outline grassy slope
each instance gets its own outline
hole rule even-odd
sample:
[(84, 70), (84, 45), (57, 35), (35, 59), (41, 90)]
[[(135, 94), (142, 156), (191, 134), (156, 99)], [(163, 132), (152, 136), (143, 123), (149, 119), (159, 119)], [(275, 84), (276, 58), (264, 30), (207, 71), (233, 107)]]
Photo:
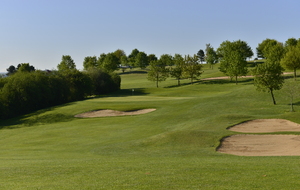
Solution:
[[(215, 151), (221, 138), (235, 133), (225, 129), (230, 126), (246, 120), (261, 118), (284, 118), (300, 123), (299, 112), (290, 113), (283, 91), (275, 93), (279, 105), (273, 106), (269, 94), (256, 92), (251, 79), (244, 79), (237, 85), (226, 80), (201, 82), (190, 85), (188, 80), (182, 80), (182, 87), (176, 87), (176, 80), (170, 79), (160, 84), (160, 88), (155, 88), (155, 84), (146, 80), (146, 75), (142, 73), (122, 74), (122, 90), (117, 94), (71, 103), (67, 105), (37, 112), (33, 114), (9, 121), (1, 122), (5, 126), (0, 132), (0, 171), (0, 189), (296, 189), (300, 186), (298, 157), (244, 157), (221, 154)], [(102, 109), (128, 110), (141, 108), (156, 108), (157, 111), (143, 115), (135, 116), (100, 118), (85, 119), (73, 118), (75, 114), (91, 110)], [(217, 76), (221, 74), (207, 69), (202, 77)]]

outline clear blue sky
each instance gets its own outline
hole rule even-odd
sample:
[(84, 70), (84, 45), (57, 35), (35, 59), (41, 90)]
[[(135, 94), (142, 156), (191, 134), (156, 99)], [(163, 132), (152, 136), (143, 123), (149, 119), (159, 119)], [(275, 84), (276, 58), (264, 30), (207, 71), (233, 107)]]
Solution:
[(200, 0), (0, 0), (0, 72), (5, 72), (9, 66), (28, 62), (37, 69), (55, 69), (60, 62), (62, 55), (71, 55), (75, 62), (78, 69), (82, 69), (83, 57), (112, 52), (118, 49), (123, 49), (127, 55), (135, 48), (148, 54), (153, 53), (157, 55), (179, 53), (183, 55), (196, 53), (201, 49), (205, 49), (205, 44), (209, 43), (216, 49), (225, 40), (235, 41), (239, 39), (247, 42), (254, 52), (258, 44), (266, 38), (274, 39), (283, 42), (292, 37), (300, 38), (299, 10), (300, 4), (299, 0)]

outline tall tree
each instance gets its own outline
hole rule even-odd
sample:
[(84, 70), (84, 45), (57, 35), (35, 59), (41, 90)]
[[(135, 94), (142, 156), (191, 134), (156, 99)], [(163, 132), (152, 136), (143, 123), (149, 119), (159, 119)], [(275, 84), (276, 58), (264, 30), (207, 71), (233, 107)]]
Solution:
[(154, 61), (158, 60), (158, 59), (155, 54), (149, 54), (148, 57), (148, 62), (151, 63), (149, 62)]
[(294, 109), (294, 99), (300, 96), (300, 88), (299, 83), (296, 82), (298, 81), (287, 81), (289, 82), (285, 82), (283, 88), (284, 91), (288, 97), (288, 98), (290, 101), (290, 111), (292, 112), (296, 111)]
[(273, 39), (267, 39), (263, 40), (260, 44), (259, 42), (257, 49), (256, 47), (257, 57), (260, 58), (267, 58), (265, 54), (265, 52), (268, 52), (268, 48), (272, 47), (272, 46), (277, 44), (278, 42), (277, 40)]
[(136, 61), (136, 57), (137, 55), (140, 51), (137, 49), (133, 49), (131, 53), (128, 55), (128, 59), (129, 63), (131, 66), (135, 66)]
[(84, 70), (87, 70), (91, 68), (97, 68), (99, 65), (97, 59), (97, 57), (95, 56), (88, 56), (84, 58), (84, 60), (83, 64)]
[(266, 91), (270, 93), (272, 98), (273, 104), (276, 105), (276, 101), (274, 95), (274, 90), (280, 90), (282, 87), (284, 80), (282, 76), (284, 70), (279, 63), (271, 63), (268, 59), (265, 63), (257, 65), (255, 69), (253, 70), (254, 80), (254, 84), (257, 88), (258, 91), (262, 91), (264, 92)]
[(174, 60), (174, 65), (176, 66), (172, 67), (171, 67), (170, 71), (170, 75), (175, 78), (178, 82), (178, 86), (180, 86), (180, 80), (183, 78), (184, 72), (185, 61), (183, 57), (179, 54), (175, 54), (174, 57), (173, 62)]
[(201, 48), (197, 53), (197, 55), (199, 59), (201, 64), (205, 61), (205, 54), (203, 50)]
[(136, 55), (135, 62), (135, 66), (140, 67), (142, 69), (146, 68), (149, 64), (148, 59), (148, 57), (146, 53), (144, 52), (140, 52)]
[(224, 41), (217, 50), (218, 57), (220, 57), (220, 71), (224, 73), (231, 78), (235, 77), (236, 85), (237, 83), (237, 77), (241, 76), (245, 76), (247, 73), (247, 63), (246, 59), (252, 56), (253, 54), (252, 50), (251, 49), (246, 42), (240, 40), (232, 42), (228, 41)]
[(300, 69), (300, 44), (296, 46), (290, 46), (288, 50), (284, 56), (281, 60), (281, 64), (285, 66), (288, 69), (292, 69), (294, 72), (294, 80), (296, 80), (297, 75), (296, 73), (297, 69)]
[(168, 69), (167, 69), (165, 64), (160, 60), (156, 60), (158, 61), (151, 61), (149, 67), (150, 70), (149, 70), (147, 79), (151, 81), (152, 81), (156, 82), (156, 86), (158, 89), (158, 83), (166, 80), (168, 76)]
[(186, 77), (190, 78), (191, 82), (191, 84), (193, 84), (193, 80), (198, 78), (202, 73), (202, 66), (203, 65), (199, 64), (199, 59), (197, 55), (192, 56), (188, 55), (186, 55), (184, 61), (184, 72)]
[(117, 70), (120, 64), (120, 61), (117, 56), (113, 53), (110, 53), (106, 54), (105, 58), (101, 65), (98, 66), (108, 72), (111, 72)]
[(218, 57), (214, 49), (210, 44), (206, 44), (206, 50), (205, 48), (206, 53), (205, 60), (207, 64), (209, 64), (212, 69), (213, 69), (213, 65), (215, 65), (218, 61)]
[(63, 55), (62, 58), (62, 62), (61, 60), (60, 64), (57, 65), (58, 71), (65, 71), (76, 70), (76, 66), (73, 59), (72, 59), (70, 55)]

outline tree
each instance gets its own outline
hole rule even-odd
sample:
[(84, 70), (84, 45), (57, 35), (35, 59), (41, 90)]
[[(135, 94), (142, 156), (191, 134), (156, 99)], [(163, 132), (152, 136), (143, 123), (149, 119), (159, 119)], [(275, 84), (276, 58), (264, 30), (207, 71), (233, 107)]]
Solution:
[(220, 57), (221, 58), (220, 63), (220, 68), (219, 66), (220, 71), (224, 73), (231, 78), (235, 77), (236, 85), (237, 83), (237, 77), (241, 76), (245, 76), (247, 73), (247, 63), (246, 59), (252, 56), (254, 54), (253, 53), (251, 49), (246, 42), (239, 40), (237, 41), (231, 42), (227, 41), (223, 42), (217, 50), (218, 57)]
[(287, 52), (281, 60), (281, 64), (285, 66), (288, 69), (292, 69), (294, 72), (294, 79), (295, 81), (297, 76), (296, 71), (298, 69), (300, 69), (300, 44), (296, 46), (291, 46)]
[(151, 63), (149, 62), (154, 61), (158, 60), (158, 59), (155, 54), (149, 54), (148, 57), (148, 62)]
[(270, 48), (270, 47), (275, 45), (279, 42), (273, 39), (266, 39), (264, 40), (259, 44), (258, 45), (257, 49), (256, 47), (257, 57), (260, 58), (266, 58), (265, 52), (268, 52), (268, 48)]
[(205, 54), (203, 50), (201, 48), (197, 53), (197, 55), (199, 59), (201, 64), (205, 61)]
[(108, 72), (112, 72), (118, 69), (119, 65), (120, 65), (120, 61), (117, 56), (113, 53), (107, 53), (103, 61), (99, 66), (101, 68)]
[(136, 55), (135, 62), (135, 66), (140, 67), (142, 69), (146, 68), (149, 64), (148, 59), (148, 57), (146, 53), (144, 52), (140, 52)]
[(262, 91), (264, 92), (266, 91), (270, 93), (273, 101), (273, 104), (276, 105), (276, 102), (273, 91), (276, 90), (280, 90), (282, 87), (284, 80), (282, 76), (284, 70), (279, 63), (273, 63), (268, 60), (264, 63), (256, 66), (257, 67), (253, 70), (254, 80), (254, 84), (257, 88), (258, 91)]
[(175, 67), (172, 67), (170, 71), (170, 75), (175, 78), (178, 82), (178, 86), (180, 86), (180, 80), (183, 78), (184, 72), (185, 61), (183, 57), (179, 54), (175, 54), (174, 59), (173, 59)]
[(172, 55), (166, 54), (162, 54), (159, 59), (163, 64), (167, 66), (171, 66), (174, 65), (173, 59)]
[(147, 79), (151, 81), (155, 81), (156, 82), (156, 86), (158, 89), (158, 83), (166, 80), (168, 76), (168, 69), (167, 69), (165, 64), (160, 60), (156, 60), (158, 61), (154, 61), (150, 62), (148, 75)]
[(72, 70), (76, 70), (76, 66), (73, 59), (72, 59), (70, 55), (63, 55), (62, 57), (62, 61), (60, 62), (61, 63), (57, 65), (58, 71), (62, 71), (63, 72)]
[(186, 77), (190, 78), (191, 82), (191, 84), (193, 84), (193, 80), (198, 78), (202, 73), (202, 65), (198, 63), (199, 59), (197, 55), (192, 56), (188, 55), (189, 56), (185, 56), (184, 62), (184, 72)]
[(212, 69), (213, 69), (213, 65), (217, 63), (218, 61), (218, 57), (214, 49), (213, 48), (210, 44), (206, 44), (206, 50), (205, 48), (206, 53), (205, 60), (207, 64), (209, 64)]
[(7, 75), (11, 75), (15, 73), (17, 71), (15, 67), (16, 66), (11, 65), (10, 67), (6, 69), (8, 73), (7, 74)]
[(299, 97), (300, 93), (298, 92), (300, 92), (300, 88), (299, 84), (295, 81), (288, 81), (290, 82), (285, 82), (285, 85), (284, 83), (283, 89), (286, 93), (286, 94), (290, 100), (290, 107), (291, 105), (290, 111), (292, 112), (296, 111), (294, 109), (293, 102), (295, 98)]
[(131, 66), (135, 66), (136, 61), (136, 57), (137, 55), (140, 51), (137, 49), (133, 49), (131, 53), (131, 54), (128, 55), (128, 59), (129, 63)]
[(88, 70), (90, 68), (97, 68), (99, 65), (97, 59), (97, 57), (95, 56), (88, 56), (84, 58), (84, 60), (83, 64), (84, 70)]
[(35, 71), (35, 70), (34, 66), (33, 66), (28, 63), (20, 63), (19, 65), (18, 63), (17, 70), (17, 71), (22, 72), (30, 72)]
[(284, 45), (285, 49), (289, 49), (289, 47), (292, 47), (297, 46), (298, 42), (299, 41), (294, 38), (290, 38), (287, 40), (286, 41)]

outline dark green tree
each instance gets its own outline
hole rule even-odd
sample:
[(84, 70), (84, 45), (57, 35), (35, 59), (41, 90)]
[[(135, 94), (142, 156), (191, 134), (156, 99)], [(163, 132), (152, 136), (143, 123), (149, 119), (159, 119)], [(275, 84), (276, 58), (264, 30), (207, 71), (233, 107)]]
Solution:
[(149, 64), (148, 59), (148, 57), (146, 53), (144, 52), (139, 52), (136, 56), (135, 61), (135, 65), (136, 67), (140, 67), (142, 69), (146, 68)]
[(57, 65), (58, 71), (63, 72), (69, 71), (72, 70), (76, 70), (76, 66), (74, 61), (71, 57), (70, 55), (63, 55), (62, 58), (62, 62), (61, 60), (60, 64)]
[(112, 72), (118, 69), (121, 63), (120, 62), (120, 61), (117, 56), (113, 53), (107, 53), (103, 61), (103, 62), (98, 66), (105, 71), (110, 72)]
[(162, 54), (159, 59), (164, 65), (169, 66), (170, 66), (174, 65), (173, 58), (173, 56), (168, 54)]
[(99, 64), (99, 63), (96, 56), (88, 56), (84, 58), (83, 64), (84, 70), (87, 70), (91, 68), (98, 68)]
[(205, 54), (203, 50), (201, 48), (197, 53), (197, 55), (199, 59), (201, 64), (205, 61)]
[(272, 47), (272, 46), (277, 44), (278, 42), (277, 40), (273, 39), (267, 39), (263, 40), (260, 44), (259, 42), (257, 49), (256, 47), (257, 57), (260, 58), (267, 58), (265, 54), (265, 52), (268, 52), (268, 48)]
[(288, 50), (281, 60), (281, 63), (285, 68), (293, 70), (294, 74), (294, 80), (296, 80), (297, 75), (296, 71), (298, 70), (296, 69), (300, 69), (300, 44), (295, 46), (290, 46), (288, 49)]
[(7, 75), (11, 75), (15, 73), (17, 70), (15, 67), (16, 66), (11, 65), (10, 67), (6, 69), (8, 73), (7, 74)]

